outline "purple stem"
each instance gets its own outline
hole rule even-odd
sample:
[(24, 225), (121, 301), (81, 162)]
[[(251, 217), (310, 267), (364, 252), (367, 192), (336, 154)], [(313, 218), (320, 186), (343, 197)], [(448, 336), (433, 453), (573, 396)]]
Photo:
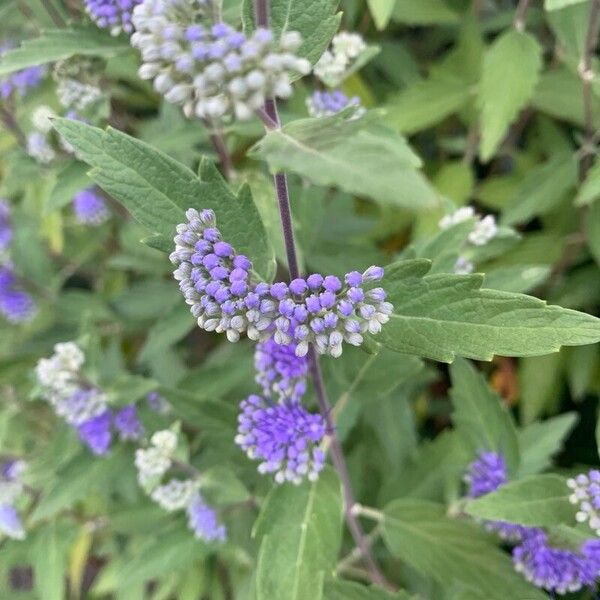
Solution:
[[(365, 561), (372, 581), (385, 588), (393, 589), (374, 560), (367, 537), (354, 511), (356, 504), (344, 455), (335, 431), (335, 425), (331, 417), (331, 406), (329, 402), (317, 354), (312, 346), (309, 350), (310, 368), (320, 410), (326, 422), (331, 441), (330, 447), (333, 464), (340, 478), (344, 499), (346, 521), (353, 538)], [(290, 276), (294, 279), (300, 276), (294, 237), (287, 179), (285, 173), (277, 173), (274, 178), (277, 195)], [(258, 112), (268, 128), (280, 128), (281, 124), (275, 98), (269, 98), (265, 104), (264, 111)], [(268, 0), (255, 0), (255, 13), (257, 26), (267, 28), (269, 23), (269, 7)]]

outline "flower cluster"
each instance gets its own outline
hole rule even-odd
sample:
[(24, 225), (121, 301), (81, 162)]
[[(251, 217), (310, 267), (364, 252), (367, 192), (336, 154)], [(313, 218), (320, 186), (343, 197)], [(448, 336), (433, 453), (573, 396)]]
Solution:
[(310, 72), (310, 62), (295, 55), (303, 40), (297, 32), (286, 32), (278, 41), (270, 30), (258, 29), (249, 37), (222, 22), (210, 23), (207, 8), (211, 3), (203, 0), (145, 0), (134, 9), (133, 21), (136, 31), (131, 38), (132, 45), (140, 50), (143, 62), (138, 74), (143, 79), (154, 79), (154, 88), (172, 103), (182, 105), (186, 116), (207, 119), (219, 119), (231, 115), (240, 120), (248, 120), (261, 108), (268, 97), (288, 98), (292, 94), (291, 75), (303, 75)]
[[(316, 90), (311, 96), (307, 98), (306, 102), (309, 114), (313, 117), (321, 117), (333, 115), (350, 106), (360, 107), (360, 99), (356, 96), (350, 98), (344, 94), (341, 90), (327, 91)], [(364, 110), (359, 108), (354, 115), (359, 116)]]
[[(465, 477), (465, 481), (468, 486), (468, 497), (474, 499), (495, 491), (508, 482), (506, 463), (503, 456), (495, 452), (489, 451), (481, 451), (476, 460), (472, 462)], [(519, 540), (528, 529), (523, 526), (500, 521), (484, 521), (485, 526), (488, 530), (497, 532), (502, 539), (511, 540)]]
[(347, 75), (348, 70), (360, 55), (365, 51), (367, 47), (362, 37), (358, 33), (342, 32), (334, 36), (330, 49), (326, 50), (314, 67), (314, 74), (326, 84), (332, 86), (338, 85)]
[(44, 165), (50, 164), (56, 157), (56, 153), (49, 141), (47, 136), (43, 132), (37, 131), (33, 131), (27, 136), (26, 145), (27, 153), (38, 162)]
[(19, 287), (18, 282), (9, 258), (10, 245), (13, 238), (13, 232), (10, 220), (10, 209), (8, 203), (4, 200), (0, 200), (0, 313), (8, 322), (13, 324), (22, 323), (31, 319), (36, 314), (36, 307), (30, 295)]
[[(46, 74), (46, 66), (32, 66), (16, 72), (0, 79), (0, 96), (4, 101), (14, 95), (21, 97), (25, 96), (29, 90), (38, 86)], [(3, 44), (0, 48), (0, 56), (12, 48), (12, 44)]]
[(133, 8), (142, 0), (85, 0), (86, 11), (99, 28), (109, 29), (111, 34), (115, 36), (122, 32), (129, 33), (133, 32), (132, 17)]
[(305, 476), (312, 481), (316, 480), (325, 463), (325, 454), (318, 446), (327, 432), (326, 422), (320, 414), (312, 414), (305, 410), (298, 401), (286, 399), (279, 403), (274, 403), (260, 396), (252, 395), (241, 403), (241, 413), (238, 418), (239, 422), (238, 431), (235, 441), (247, 454), (249, 458), (262, 461), (258, 468), (260, 473), (274, 473), (276, 483), (288, 481), (298, 485)]
[(585, 587), (594, 585), (600, 573), (600, 540), (589, 540), (583, 543), (578, 551), (553, 547), (549, 542), (547, 534), (539, 529), (531, 529), (524, 537), (522, 543), (513, 549), (513, 562), (516, 570), (521, 573), (525, 578), (536, 586), (552, 593), (563, 594), (577, 591)]
[[(474, 225), (473, 229), (468, 235), (468, 242), (474, 246), (484, 246), (494, 238), (498, 233), (498, 227), (494, 215), (487, 215), (484, 217), (477, 215), (472, 207), (466, 206), (458, 209), (450, 215), (446, 215), (440, 220), (439, 225), (441, 229), (447, 229), (470, 219), (474, 219)], [(474, 264), (464, 256), (459, 256), (455, 265), (454, 270), (455, 274), (468, 274), (474, 271)]]
[(58, 99), (62, 106), (80, 111), (84, 111), (99, 101), (103, 96), (102, 90), (97, 86), (70, 78), (60, 79), (57, 85), (56, 92)]
[(150, 440), (150, 444), (145, 448), (140, 448), (136, 451), (135, 464), (138, 471), (138, 481), (151, 498), (156, 503), (167, 512), (174, 512), (185, 510), (187, 514), (189, 527), (197, 538), (207, 541), (226, 541), (226, 527), (219, 523), (216, 511), (205, 503), (198, 490), (199, 484), (197, 478), (189, 478), (185, 479), (171, 478), (165, 483), (161, 481), (170, 469), (177, 466), (174, 456), (177, 445), (177, 436), (172, 430), (161, 430), (153, 434)]
[(16, 505), (23, 493), (23, 484), (21, 480), (21, 476), (26, 468), (26, 463), (21, 460), (9, 460), (3, 464), (0, 470), (0, 534), (1, 534), (13, 539), (21, 540), (25, 538), (25, 530)]
[(270, 284), (252, 281), (252, 264), (246, 256), (236, 254), (231, 245), (222, 240), (213, 211), (189, 209), (186, 213), (188, 222), (177, 226), (176, 248), (169, 258), (177, 267), (174, 274), (199, 326), (208, 331), (226, 332), (228, 339), (233, 342), (238, 341), (243, 332), (253, 341), (265, 340), (272, 335), (275, 342), (281, 345), (295, 344), (295, 355), (305, 356), (311, 343), (315, 345), (318, 352), (336, 357), (341, 355), (343, 341), (359, 347), (365, 333), (377, 334), (389, 319), (393, 306), (386, 300), (386, 292), (381, 288), (365, 289), (365, 285), (383, 278), (383, 268), (371, 267), (363, 273), (353, 272), (346, 275), (343, 283), (337, 277), (314, 274), (305, 279), (299, 278), (288, 284), (281, 282)]
[(110, 214), (104, 199), (95, 187), (91, 187), (77, 193), (73, 199), (73, 208), (77, 219), (79, 223), (94, 226), (99, 226), (108, 220)]
[(569, 479), (567, 482), (568, 487), (573, 491), (568, 500), (579, 508), (576, 517), (578, 522), (588, 522), (590, 527), (600, 536), (600, 471), (596, 470), (592, 470), (587, 474), (581, 474), (574, 478)]
[(75, 428), (80, 438), (95, 455), (105, 455), (110, 448), (114, 428), (122, 440), (139, 439), (143, 433), (143, 428), (134, 405), (128, 405), (115, 413), (108, 407), (108, 398), (104, 392), (85, 379), (81, 370), (85, 361), (85, 356), (79, 347), (73, 342), (56, 344), (54, 355), (47, 359), (41, 359), (36, 366), (36, 376), (41, 389), (41, 395), (53, 408), (57, 415), (64, 419), (68, 424)]
[(168, 414), (172, 408), (169, 402), (158, 392), (154, 391), (147, 394), (146, 400), (149, 409), (158, 414)]

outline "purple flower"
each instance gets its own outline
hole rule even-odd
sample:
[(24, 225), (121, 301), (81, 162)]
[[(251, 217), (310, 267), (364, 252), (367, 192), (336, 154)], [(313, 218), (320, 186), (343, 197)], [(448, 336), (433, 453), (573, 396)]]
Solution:
[(144, 428), (139, 418), (135, 405), (131, 404), (131, 405), (126, 406), (116, 413), (114, 417), (114, 425), (122, 440), (137, 440), (141, 438), (144, 432)]
[(199, 494), (195, 494), (187, 508), (188, 522), (190, 528), (194, 532), (195, 536), (208, 542), (218, 541), (225, 542), (227, 535), (226, 527), (219, 522), (218, 517), (215, 510), (206, 504), (203, 499)]
[(0, 504), (0, 533), (14, 539), (21, 540), (25, 538), (25, 531), (20, 517), (15, 507), (9, 504)]
[[(33, 66), (13, 73), (12, 74), (0, 79), (0, 97), (6, 100), (14, 94), (21, 97), (25, 96), (29, 90), (35, 88), (40, 84), (46, 73), (46, 66)], [(0, 56), (8, 51), (13, 47), (11, 43), (0, 46)]]
[(106, 410), (105, 412), (86, 421), (78, 426), (78, 433), (81, 440), (89, 447), (93, 454), (99, 455), (103, 455), (108, 452), (112, 440), (111, 427), (112, 415), (110, 410)]
[(31, 320), (36, 312), (36, 307), (30, 295), (26, 292), (17, 287), (17, 280), (10, 266), (0, 266), (0, 312), (9, 323), (16, 324), (25, 322)]
[[(344, 94), (341, 90), (329, 91), (324, 91), (316, 90), (306, 101), (307, 106), (310, 116), (318, 118), (333, 115), (341, 111), (349, 106), (360, 107), (360, 99), (355, 96), (350, 98)], [(356, 110), (356, 116), (360, 116), (362, 109)]]
[(0, 256), (9, 248), (13, 235), (10, 220), (10, 209), (7, 201), (0, 199)]
[(319, 445), (327, 432), (326, 422), (320, 414), (312, 414), (305, 410), (298, 402), (288, 401), (273, 405), (266, 399), (256, 395), (252, 395), (241, 403), (241, 413), (238, 418), (238, 434), (234, 440), (247, 454), (249, 458), (262, 461), (258, 468), (260, 473), (275, 473), (275, 481), (280, 484), (287, 480), (299, 485), (304, 477), (314, 482), (324, 466), (325, 456)]
[(73, 199), (73, 206), (76, 218), (80, 223), (88, 225), (97, 226), (105, 222), (110, 216), (109, 212), (104, 199), (93, 186), (84, 190), (76, 194)]
[(8, 481), (17, 481), (20, 477), (23, 472), (26, 468), (26, 464), (25, 461), (18, 459), (12, 459), (5, 462), (0, 469), (0, 478), (4, 479)]
[(539, 529), (531, 529), (524, 537), (522, 543), (513, 549), (513, 562), (516, 570), (523, 574), (525, 578), (536, 586), (553, 593), (564, 594), (577, 591), (587, 586), (593, 586), (600, 573), (600, 540), (590, 540), (584, 543), (578, 551), (553, 547), (549, 543), (547, 534)]
[(116, 35), (123, 31), (130, 34), (134, 29), (131, 20), (133, 8), (143, 0), (85, 0), (86, 10), (98, 27), (110, 29), (112, 35)]
[(157, 392), (155, 391), (149, 393), (146, 398), (147, 404), (150, 410), (159, 414), (167, 414), (171, 410), (171, 406), (167, 400)]
[(575, 478), (567, 480), (567, 485), (572, 491), (569, 500), (572, 504), (577, 505), (579, 510), (576, 515), (577, 522), (588, 522), (590, 527), (600, 536), (600, 471), (596, 470), (592, 470), (587, 474), (580, 474)]
[[(472, 462), (465, 477), (465, 481), (468, 485), (468, 498), (477, 498), (495, 491), (508, 482), (506, 463), (503, 456), (495, 452), (487, 451), (481, 451), (476, 460)], [(484, 521), (485, 526), (488, 530), (497, 532), (500, 537), (507, 540), (519, 540), (530, 529), (524, 526), (501, 521)]]
[[(336, 357), (341, 355), (343, 341), (357, 346), (362, 344), (365, 332), (376, 334), (389, 319), (394, 306), (385, 301), (386, 295), (382, 288), (375, 288), (368, 291), (359, 286), (345, 285), (335, 276), (310, 275), (307, 279), (298, 278), (289, 284), (278, 282), (271, 285), (253, 280), (252, 264), (246, 256), (236, 254), (229, 244), (222, 242), (213, 211), (189, 209), (186, 214), (188, 222), (177, 226), (176, 248), (169, 258), (177, 266), (174, 275), (200, 327), (208, 331), (225, 332), (230, 342), (238, 341), (244, 332), (253, 341), (265, 341), (270, 337), (281, 346), (292, 345), (297, 356), (306, 356), (310, 343), (314, 344), (318, 352)], [(363, 274), (349, 273), (345, 281), (370, 283), (383, 278), (383, 268), (371, 267)]]

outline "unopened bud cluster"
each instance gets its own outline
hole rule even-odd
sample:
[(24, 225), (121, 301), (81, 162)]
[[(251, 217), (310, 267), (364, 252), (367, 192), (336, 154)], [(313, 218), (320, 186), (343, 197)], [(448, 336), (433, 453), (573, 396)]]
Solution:
[(73, 207), (76, 218), (79, 223), (92, 226), (98, 226), (109, 220), (110, 213), (107, 207), (106, 202), (100, 193), (98, 189), (94, 187), (90, 187), (77, 193), (73, 199)]
[(62, 418), (77, 431), (80, 439), (95, 455), (104, 455), (109, 451), (114, 429), (122, 440), (137, 440), (143, 435), (143, 428), (134, 405), (126, 406), (115, 413), (109, 408), (107, 395), (101, 390), (86, 379), (82, 371), (86, 356), (74, 342), (58, 343), (54, 348), (54, 354), (49, 358), (41, 359), (36, 366), (36, 375), (42, 396), (53, 408), (56, 414)]
[(600, 536), (600, 471), (596, 470), (592, 470), (587, 474), (581, 474), (576, 477), (567, 480), (567, 484), (571, 491), (569, 498), (570, 503), (579, 507), (576, 516), (577, 521), (582, 523), (587, 522), (591, 528)]
[(207, 9), (209, 3), (199, 0), (145, 0), (134, 9), (133, 21), (136, 31), (131, 38), (132, 45), (140, 50), (143, 62), (138, 74), (143, 79), (153, 79), (155, 88), (169, 102), (183, 106), (186, 116), (215, 120), (230, 116), (240, 120), (248, 120), (262, 107), (268, 97), (288, 98), (292, 95), (291, 75), (304, 75), (310, 72), (310, 62), (295, 55), (302, 42), (301, 36), (295, 32), (285, 32), (278, 41), (270, 30), (258, 29), (249, 37), (222, 22), (211, 23)]
[(15, 459), (4, 462), (0, 467), (0, 534), (16, 540), (23, 540), (26, 535), (22, 520), (17, 507), (24, 493), (24, 486), (21, 478), (23, 473), (27, 467), (26, 463), (21, 460)]
[(306, 101), (309, 115), (316, 118), (334, 115), (348, 107), (352, 106), (357, 108), (354, 117), (360, 116), (364, 113), (364, 109), (360, 108), (360, 100), (357, 96), (351, 97), (346, 96), (341, 90), (327, 91), (316, 90)]
[(318, 353), (339, 357), (342, 353), (343, 341), (359, 347), (365, 333), (377, 334), (389, 319), (393, 309), (382, 288), (366, 289), (371, 283), (382, 279), (384, 272), (381, 267), (371, 267), (363, 273), (353, 272), (347, 274), (343, 282), (335, 276), (312, 275), (305, 279), (299, 277), (288, 284), (281, 282), (270, 284), (252, 281), (252, 264), (247, 257), (237, 254), (230, 244), (222, 240), (213, 211), (189, 209), (186, 214), (188, 222), (177, 226), (176, 248), (169, 258), (177, 267), (174, 274), (199, 326), (208, 331), (225, 332), (230, 341), (236, 342), (244, 332), (253, 341), (263, 341), (272, 336), (276, 343), (283, 345), (295, 344), (295, 355), (304, 357), (313, 343)]
[(133, 32), (132, 17), (133, 8), (142, 0), (85, 0), (86, 11), (90, 17), (98, 27), (108, 29), (112, 35), (116, 36), (122, 32), (129, 33)]
[(330, 49), (326, 50), (314, 67), (314, 74), (328, 86), (335, 87), (345, 79), (349, 70), (357, 59), (367, 48), (366, 44), (362, 37), (357, 33), (341, 32), (333, 38)]

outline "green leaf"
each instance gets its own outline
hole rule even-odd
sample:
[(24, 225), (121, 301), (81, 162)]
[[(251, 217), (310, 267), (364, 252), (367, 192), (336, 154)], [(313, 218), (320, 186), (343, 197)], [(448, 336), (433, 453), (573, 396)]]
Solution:
[(486, 269), (484, 286), (488, 288), (517, 293), (527, 293), (534, 289), (546, 280), (551, 272), (551, 267), (541, 264), (526, 264), (512, 266), (493, 268), (489, 270)]
[(511, 598), (534, 600), (545, 600), (546, 595), (528, 583), (514, 570), (510, 556), (498, 549), (493, 541), (475, 524), (451, 519), (445, 516), (445, 506), (423, 501), (398, 500), (385, 507), (383, 525), (383, 539), (392, 553), (425, 576), (434, 579), (446, 588), (454, 584), (462, 584), (479, 592), (489, 600), (505, 600)]
[(546, 163), (531, 169), (521, 182), (515, 196), (510, 202), (509, 207), (502, 213), (501, 224), (508, 226), (526, 222), (536, 216), (543, 215), (553, 210), (561, 201), (565, 199), (569, 191), (577, 184), (577, 162), (571, 153), (559, 153)]
[(571, 412), (540, 422), (535, 422), (521, 430), (519, 434), (519, 441), (521, 460), (518, 473), (518, 479), (531, 475), (539, 473), (550, 466), (552, 457), (561, 451), (564, 441), (570, 434), (579, 420), (577, 413)]
[(590, 206), (585, 219), (585, 229), (587, 245), (598, 265), (600, 265), (600, 201), (596, 201)]
[(123, 38), (115, 38), (107, 32), (95, 27), (75, 27), (77, 28), (42, 31), (39, 37), (23, 42), (19, 48), (6, 52), (0, 61), (0, 76), (4, 76), (19, 70), (29, 67), (65, 59), (75, 55), (106, 57), (113, 56), (118, 53), (130, 50), (128, 42)]
[(521, 393), (520, 405), (519, 403), (522, 422), (527, 425), (541, 415), (546, 413), (556, 398), (556, 391), (561, 378), (561, 361), (562, 357), (559, 353), (540, 356), (526, 357), (520, 362), (519, 375), (519, 385)]
[(387, 27), (396, 3), (396, 0), (368, 0), (366, 1), (376, 26), (378, 30), (383, 30)]
[(406, 23), (412, 25), (421, 25), (450, 24), (458, 21), (458, 15), (447, 6), (444, 0), (419, 0), (419, 2), (415, 2), (411, 0), (397, 0), (392, 15), (393, 20), (402, 23)]
[(491, 389), (483, 375), (477, 371), (469, 362), (463, 359), (457, 359), (450, 368), (452, 387), (450, 396), (454, 407), (453, 420), (457, 428), (469, 442), (474, 454), (480, 450), (487, 450), (499, 452), (506, 458), (510, 472), (515, 472), (519, 464), (519, 451), (516, 428), (511, 415), (503, 404), (499, 395)]
[(541, 49), (537, 41), (533, 36), (512, 29), (496, 39), (485, 55), (480, 91), (481, 122), (480, 122), (482, 139), (480, 150), (481, 159), (487, 161), (493, 156), (507, 132), (510, 125), (532, 97), (542, 65)]
[(253, 260), (254, 270), (262, 277), (269, 280), (275, 270), (272, 251), (266, 240), (266, 234), (248, 187), (243, 185), (237, 196), (232, 193), (214, 166), (203, 162), (201, 180), (187, 167), (148, 145), (110, 127), (105, 131), (79, 122), (66, 119), (56, 119), (54, 123), (57, 130), (75, 149), (79, 157), (91, 166), (90, 176), (97, 184), (123, 204), (141, 225), (169, 240), (173, 240), (176, 225), (185, 221), (184, 211), (191, 207), (199, 209), (208, 208), (213, 209), (217, 216), (218, 226), (226, 240), (233, 245), (238, 253), (247, 255)]
[(549, 306), (544, 301), (525, 295), (482, 289), (483, 275), (462, 276), (445, 274), (424, 276), (429, 267), (428, 260), (400, 261), (388, 268), (382, 285), (388, 293), (388, 300), (394, 304), (394, 312), (376, 339), (384, 345), (399, 352), (414, 354), (446, 362), (452, 362), (456, 355), (479, 360), (491, 360), (495, 354), (509, 356), (535, 356), (556, 351), (562, 346), (593, 344), (600, 339), (600, 320), (593, 316), (556, 306)]
[(288, 484), (274, 487), (267, 498), (255, 525), (255, 535), (261, 542), (257, 566), (256, 600), (303, 600), (308, 598), (315, 600), (322, 599), (324, 576), (332, 571), (340, 549), (343, 518), (341, 488), (335, 471), (329, 468), (322, 472), (316, 483), (305, 482), (299, 486)]
[[(270, 15), (269, 26), (279, 35), (289, 31), (298, 31), (302, 36), (303, 42), (297, 54), (310, 60), (313, 64), (321, 57), (339, 26), (342, 14), (335, 14), (340, 0), (270, 0), (269, 5)], [(243, 0), (242, 15), (245, 33), (251, 32), (255, 29), (254, 18), (254, 5), (253, 0)]]
[(581, 206), (587, 205), (600, 199), (600, 159), (596, 158), (594, 165), (587, 174), (586, 178), (580, 188), (575, 201), (576, 205)]
[(358, 119), (350, 119), (345, 112), (331, 117), (297, 120), (279, 130), (271, 131), (251, 149), (251, 154), (268, 162), (272, 172), (285, 170), (294, 172), (320, 185), (337, 187), (348, 192), (368, 197), (384, 205), (399, 206), (415, 210), (433, 206), (437, 203), (436, 194), (419, 172), (421, 161), (409, 147), (404, 138), (374, 121), (374, 115), (367, 115)]
[(588, 1), (586, 0), (544, 0), (544, 8), (549, 11), (559, 10), (568, 6), (583, 3)]
[(386, 109), (385, 120), (400, 132), (409, 135), (435, 125), (462, 108), (467, 102), (473, 93), (469, 86), (461, 79), (449, 74), (443, 77), (441, 73), (414, 84), (396, 96), (391, 98)]
[(396, 594), (393, 594), (375, 586), (371, 586), (367, 587), (353, 582), (332, 580), (326, 580), (323, 595), (324, 600), (411, 600), (413, 597), (402, 591)]
[(465, 509), (467, 513), (475, 517), (491, 520), (499, 520), (529, 526), (552, 526), (562, 524), (574, 524), (576, 508), (569, 502), (570, 491), (564, 478), (553, 474), (547, 474), (530, 477), (522, 480), (511, 482), (501, 487), (497, 491), (478, 498), (467, 503)]
[(87, 174), (89, 168), (86, 164), (76, 161), (70, 161), (57, 175), (56, 183), (44, 207), (45, 212), (48, 213), (54, 210), (58, 210), (70, 203), (75, 195), (90, 185), (91, 181)]

